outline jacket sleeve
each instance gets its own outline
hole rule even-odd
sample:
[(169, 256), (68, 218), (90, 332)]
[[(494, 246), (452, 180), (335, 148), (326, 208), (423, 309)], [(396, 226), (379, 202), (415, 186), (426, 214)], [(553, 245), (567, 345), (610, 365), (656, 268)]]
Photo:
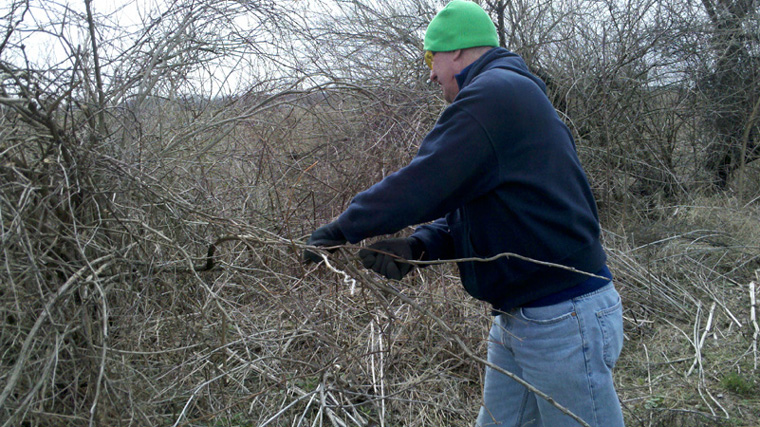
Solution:
[(424, 253), (422, 259), (427, 261), (445, 259), (452, 259), (454, 256), (454, 243), (449, 228), (448, 224), (445, 218), (440, 218), (432, 223), (420, 226), (414, 232), (411, 237), (418, 239), (424, 245)]
[(355, 243), (369, 237), (397, 232), (407, 226), (433, 221), (491, 190), (498, 184), (499, 166), (493, 142), (488, 133), (475, 116), (467, 110), (479, 102), (477, 93), (459, 98), (444, 111), (433, 129), (422, 142), (419, 151), (410, 164), (385, 178), (365, 191), (358, 194), (337, 220), (341, 229), (349, 242)]

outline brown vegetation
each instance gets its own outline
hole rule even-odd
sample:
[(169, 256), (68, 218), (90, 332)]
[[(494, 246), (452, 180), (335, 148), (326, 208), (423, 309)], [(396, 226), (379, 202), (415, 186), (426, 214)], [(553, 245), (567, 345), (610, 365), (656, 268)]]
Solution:
[[(415, 0), (377, 7), (354, 0), (303, 22), (300, 2), (194, 3), (145, 14), (144, 27), (120, 35), (96, 9), (55, 11), (54, 38), (67, 47), (63, 62), (43, 65), (25, 56), (24, 33), (42, 31), (29, 25), (29, 3), (17, 0), (2, 8), (3, 36), (0, 45), (0, 426), (121, 425), (216, 426), (471, 426), (479, 405), (489, 308), (467, 297), (451, 264), (430, 266), (394, 284), (360, 269), (355, 247), (347, 246), (330, 257), (332, 268), (301, 263), (306, 235), (341, 212), (353, 195), (408, 162), (443, 106), (419, 58), (420, 36), (437, 5)], [(757, 156), (757, 56), (757, 5), (702, 2), (710, 14), (686, 2), (642, 2), (622, 11), (616, 3), (488, 2), (505, 33), (502, 39), (551, 81), (552, 97), (576, 136), (579, 152), (598, 198), (610, 264), (624, 302), (626, 343), (615, 375), (628, 426), (753, 426), (759, 424), (760, 376), (750, 283), (760, 281), (760, 167)], [(229, 60), (250, 73), (233, 93), (210, 92), (206, 83), (219, 76), (209, 70)], [(60, 28), (78, 28), (91, 37), (80, 45)]]

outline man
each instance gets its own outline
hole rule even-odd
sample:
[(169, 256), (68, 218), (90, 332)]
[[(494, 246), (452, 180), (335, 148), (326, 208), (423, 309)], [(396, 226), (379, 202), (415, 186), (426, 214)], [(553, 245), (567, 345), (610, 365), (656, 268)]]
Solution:
[[(473, 2), (453, 0), (434, 17), (427, 29), (424, 42), (426, 64), (431, 68), (430, 80), (439, 84), (449, 105), (424, 140), (411, 163), (355, 197), (336, 221), (315, 230), (308, 243), (315, 246), (333, 246), (399, 231), (407, 226), (424, 223), (411, 236), (380, 241), (359, 252), (364, 266), (397, 281), (412, 269), (404, 260), (421, 260), (490, 258), (507, 252), (521, 257), (498, 257), (490, 261), (458, 261), (460, 276), (467, 293), (493, 305), (494, 320), (489, 337), (488, 361), (522, 378), (594, 427), (623, 426), (622, 413), (612, 380), (612, 369), (622, 347), (622, 310), (599, 238), (600, 230), (594, 199), (576, 153), (572, 136), (548, 100), (543, 82), (529, 72), (522, 58), (498, 46), (496, 29), (485, 11)], [(486, 368), (483, 403), (477, 421), (478, 425), (562, 427), (579, 423), (502, 373)], [(307, 250), (306, 260), (318, 261), (322, 258)]]

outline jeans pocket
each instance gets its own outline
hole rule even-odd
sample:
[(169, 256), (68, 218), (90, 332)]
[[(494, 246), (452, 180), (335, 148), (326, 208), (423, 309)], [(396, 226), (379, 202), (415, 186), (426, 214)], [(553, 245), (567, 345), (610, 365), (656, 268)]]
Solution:
[(603, 344), (603, 355), (604, 363), (611, 369), (613, 369), (622, 349), (623, 343), (623, 330), (622, 307), (622, 302), (618, 296), (616, 303), (610, 307), (599, 311), (596, 314), (602, 334)]
[(536, 307), (524, 307), (520, 308), (520, 315), (525, 321), (537, 324), (551, 324), (560, 322), (575, 315), (575, 306), (570, 300), (553, 305)]

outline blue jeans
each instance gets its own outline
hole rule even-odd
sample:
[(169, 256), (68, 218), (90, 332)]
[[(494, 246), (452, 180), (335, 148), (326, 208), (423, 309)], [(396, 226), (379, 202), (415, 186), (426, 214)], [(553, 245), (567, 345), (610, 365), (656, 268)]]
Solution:
[[(612, 282), (596, 291), (553, 305), (541, 307), (523, 307), (495, 317), (488, 341), (488, 361), (518, 376), (552, 398), (593, 427), (619, 427), (624, 425), (621, 408), (613, 383), (612, 370), (622, 348), (623, 340), (621, 300)], [(477, 426), (532, 427), (552, 427), (579, 426), (576, 421), (507, 376), (487, 367), (485, 375), (484, 400), (477, 421)]]

